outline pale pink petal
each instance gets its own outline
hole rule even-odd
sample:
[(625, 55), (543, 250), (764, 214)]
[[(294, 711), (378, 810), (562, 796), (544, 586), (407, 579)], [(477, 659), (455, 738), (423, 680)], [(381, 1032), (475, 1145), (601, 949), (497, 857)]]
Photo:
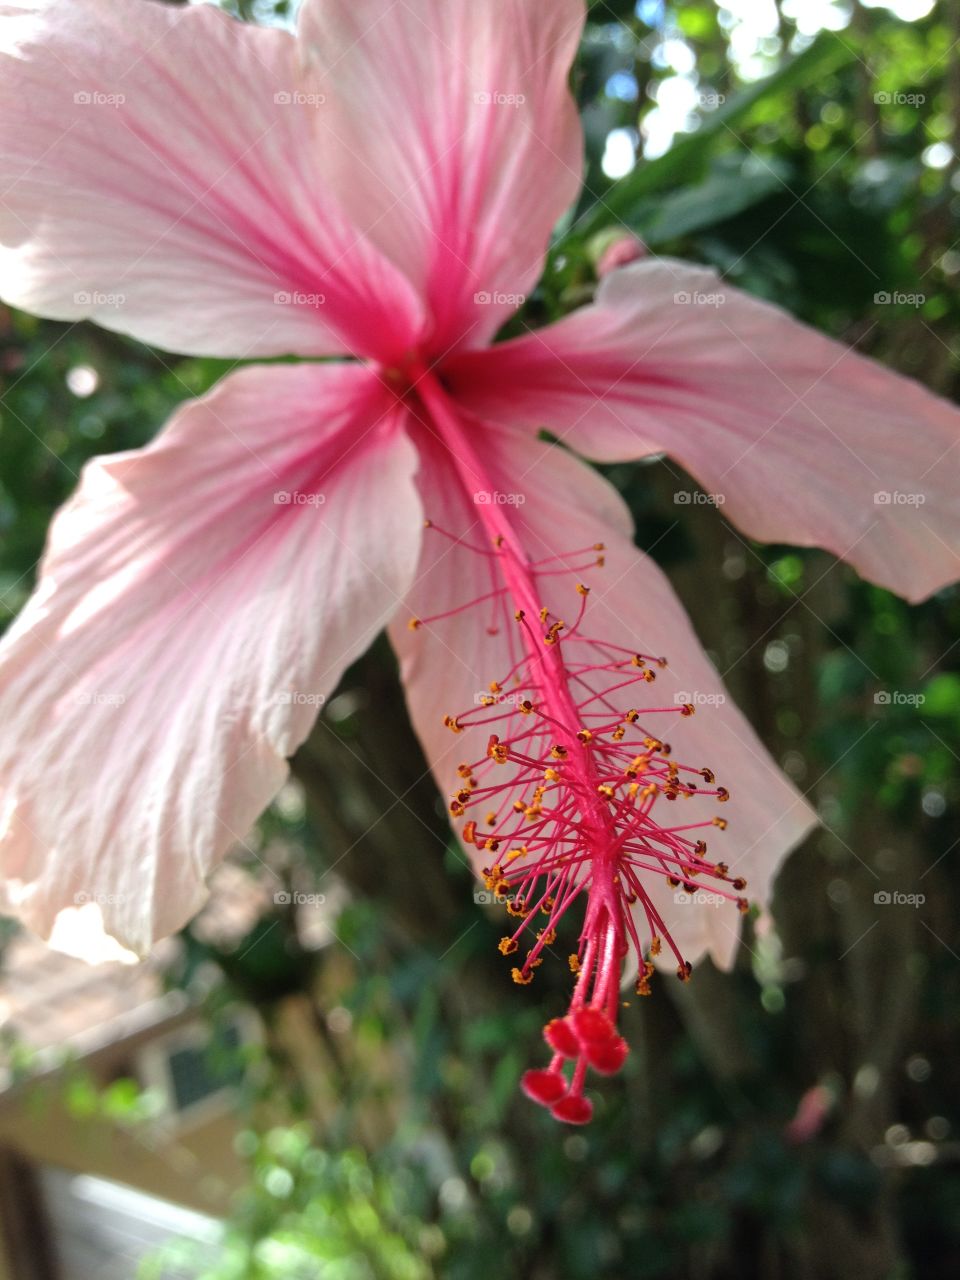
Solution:
[(99, 324), (174, 351), (231, 356), (350, 351), (390, 358), (404, 351), (422, 325), (420, 305), (400, 269), (360, 236), (338, 202), (325, 169), (319, 102), (302, 75), (292, 35), (242, 24), (209, 5), (182, 7), (124, 0), (0, 0), (0, 287), (6, 302), (61, 321), (93, 317)]
[(436, 356), (458, 343), (477, 345), (490, 336), (539, 278), (551, 228), (579, 191), (583, 139), (567, 79), (584, 18), (584, 0), (403, 0), (306, 0), (301, 11), (300, 37), (316, 89), (327, 97), (321, 117), (326, 169), (347, 197), (353, 219), (403, 267), (428, 301), (434, 328), (425, 341)]
[[(602, 541), (607, 547), (605, 567), (574, 573), (584, 556), (570, 556), (571, 573), (544, 580), (544, 601), (556, 616), (568, 618), (577, 610), (576, 580), (583, 579), (591, 588), (584, 632), (593, 638), (668, 657), (670, 666), (660, 673), (645, 705), (675, 705), (685, 694), (698, 703), (697, 715), (672, 719), (669, 735), (676, 760), (698, 767), (711, 766), (733, 797), (722, 810), (730, 829), (710, 839), (710, 853), (747, 878), (749, 898), (762, 903), (769, 898), (771, 882), (784, 855), (811, 829), (811, 810), (774, 764), (740, 711), (733, 705), (695, 636), (684, 611), (661, 571), (632, 545), (628, 512), (611, 486), (565, 451), (530, 438), (491, 429), (483, 434), (481, 451), (494, 483), (506, 497), (531, 559), (563, 554)], [(457, 765), (483, 757), (490, 726), (451, 735), (442, 718), (474, 708), (493, 680), (502, 680), (510, 667), (508, 626), (501, 621), (498, 635), (489, 634), (494, 609), (482, 606), (410, 631), (399, 614), (390, 634), (399, 653), (412, 716), (441, 789), (448, 795), (458, 788)], [(425, 536), (416, 584), (407, 602), (408, 614), (426, 619), (491, 590), (486, 560), (429, 531)], [(692, 963), (708, 951), (723, 965), (730, 962), (739, 934), (739, 919), (733, 907), (678, 901), (661, 876), (650, 884), (660, 910)], [(440, 451), (426, 447), (419, 481), (426, 516), (453, 533), (483, 539), (475, 506)], [(684, 820), (696, 822), (720, 812), (713, 801), (696, 798), (683, 803)], [(478, 855), (477, 869), (490, 855)]]
[(663, 259), (625, 267), (605, 279), (596, 302), (554, 325), (489, 352), (466, 356), (447, 374), (452, 387), (478, 414), (506, 423), (548, 428), (579, 452), (605, 462), (664, 452), (682, 464), (708, 492), (721, 496), (724, 515), (755, 539), (823, 547), (851, 563), (866, 577), (915, 601), (960, 577), (960, 410), (916, 384), (801, 324), (777, 308), (734, 289), (707, 269)]
[(413, 477), (417, 459), (380, 384), (365, 369), (304, 366), (250, 367), (227, 378), (206, 398), (186, 404), (150, 448), (94, 461), (85, 470), (79, 490), (54, 521), (38, 590), (0, 646), (0, 856), (6, 905), (45, 936), (62, 908), (93, 903), (100, 908), (107, 931), (138, 952), (184, 923), (203, 903), (206, 876), (231, 845), (242, 838), (288, 775), (286, 760), (302, 742), (343, 669), (370, 643), (408, 588), (418, 555), (421, 518)]

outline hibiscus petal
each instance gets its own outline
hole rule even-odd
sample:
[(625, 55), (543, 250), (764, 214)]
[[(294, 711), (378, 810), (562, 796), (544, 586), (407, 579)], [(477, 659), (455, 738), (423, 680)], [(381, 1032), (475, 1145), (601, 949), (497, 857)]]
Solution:
[(916, 601), (960, 577), (960, 411), (925, 388), (830, 340), (776, 308), (732, 288), (707, 269), (662, 259), (614, 271), (601, 286), (596, 302), (556, 324), (489, 352), (464, 357), (448, 374), (452, 387), (477, 413), (503, 423), (548, 427), (576, 450), (599, 461), (625, 460), (663, 451), (683, 464), (706, 490), (724, 497), (723, 513), (755, 539), (824, 547), (854, 565), (865, 577)]
[(301, 11), (300, 38), (326, 106), (321, 114), (332, 180), (349, 195), (352, 218), (405, 269), (427, 299), (435, 330), (426, 340), (436, 355), (459, 343), (478, 345), (488, 338), (539, 278), (550, 230), (579, 191), (582, 144), (579, 122), (567, 82), (586, 7), (577, 0), (407, 0), (389, 5), (380, 0), (306, 0)]
[(100, 908), (107, 931), (138, 952), (182, 925), (205, 900), (205, 877), (233, 843), (242, 838), (285, 780), (287, 758), (306, 737), (322, 700), (347, 665), (369, 644), (409, 587), (419, 551), (421, 516), (413, 476), (417, 460), (378, 381), (364, 369), (305, 366), (250, 367), (225, 379), (207, 398), (186, 404), (150, 448), (94, 461), (86, 468), (78, 492), (54, 520), (38, 590), (0, 646), (0, 854), (6, 905), (46, 936), (61, 908), (92, 903)]
[[(734, 874), (747, 877), (749, 899), (763, 904), (769, 899), (771, 882), (783, 857), (809, 830), (815, 821), (808, 806), (782, 774), (730, 698), (696, 638), (683, 609), (661, 571), (632, 545), (630, 516), (612, 486), (563, 450), (517, 434), (486, 430), (481, 453), (500, 494), (510, 498), (510, 508), (531, 560), (554, 556), (602, 541), (607, 546), (605, 567), (575, 573), (584, 556), (563, 557), (554, 567), (569, 563), (570, 573), (542, 580), (545, 603), (561, 618), (576, 612), (575, 582), (581, 578), (592, 587), (583, 631), (589, 636), (670, 658), (642, 705), (672, 705), (686, 695), (702, 704), (697, 715), (671, 719), (669, 737), (677, 760), (697, 767), (712, 766), (734, 797), (724, 811), (730, 829), (710, 841), (711, 856), (728, 861)], [(399, 617), (390, 634), (400, 657), (411, 714), (441, 790), (448, 795), (459, 788), (457, 764), (483, 757), (491, 724), (454, 736), (443, 726), (443, 718), (475, 707), (492, 680), (502, 680), (512, 665), (509, 623), (492, 635), (493, 610), (481, 605), (410, 632)], [(488, 559), (429, 533), (425, 536), (416, 583), (406, 604), (411, 615), (425, 619), (491, 591)], [(720, 910), (708, 900), (683, 902), (660, 876), (649, 876), (649, 891), (691, 963), (709, 951), (719, 963), (729, 964), (737, 943), (739, 918), (730, 904)], [(425, 445), (419, 482), (426, 516), (451, 532), (483, 540), (476, 507), (441, 453)], [(683, 821), (711, 820), (714, 802), (696, 799), (684, 802)], [(490, 855), (471, 849), (478, 871)]]
[(10, 0), (0, 3), (0, 271), (6, 302), (61, 321), (91, 317), (103, 326), (179, 352), (229, 356), (353, 352), (393, 358), (422, 327), (420, 304), (400, 270), (360, 236), (331, 193), (323, 162), (319, 104), (303, 79), (292, 35), (242, 24), (209, 5), (187, 8), (125, 0)]

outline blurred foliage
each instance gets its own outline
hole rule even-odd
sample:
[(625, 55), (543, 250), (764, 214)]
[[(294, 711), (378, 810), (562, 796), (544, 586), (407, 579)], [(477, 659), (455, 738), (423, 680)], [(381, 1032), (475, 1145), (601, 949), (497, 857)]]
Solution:
[[(597, 1092), (598, 1117), (586, 1131), (568, 1132), (517, 1096), (516, 1079), (538, 1050), (541, 1022), (559, 1007), (560, 978), (544, 972), (539, 994), (517, 993), (494, 962), (498, 922), (476, 907), (405, 719), (388, 648), (381, 643), (350, 672), (297, 763), (297, 779), (250, 845), (291, 886), (341, 888), (335, 938), (319, 949), (302, 944), (296, 910), (275, 908), (235, 945), (216, 945), (191, 928), (171, 982), (188, 988), (215, 964), (223, 997), (250, 1001), (265, 1021), (266, 1056), (251, 1067), (238, 1150), (251, 1172), (216, 1265), (195, 1271), (207, 1280), (361, 1276), (597, 1280), (765, 1276), (945, 1280), (960, 1273), (960, 1210), (957, 1010), (960, 1006), (960, 915), (956, 877), (960, 839), (960, 595), (954, 588), (913, 609), (817, 552), (750, 544), (707, 506), (675, 506), (675, 466), (608, 467), (637, 519), (639, 541), (667, 568), (731, 688), (791, 776), (815, 799), (825, 826), (783, 870), (772, 921), (754, 921), (731, 978), (701, 967), (692, 986), (624, 1011), (632, 1052), (623, 1076)], [(559, 229), (543, 283), (508, 330), (554, 318), (592, 296), (599, 237), (624, 226), (658, 251), (712, 264), (730, 279), (950, 396), (958, 397), (959, 9), (954, 0), (909, 23), (878, 7), (783, 4), (752, 42), (743, 22), (711, 3), (594, 2), (574, 79), (587, 128), (588, 166), (583, 201)], [(0, 610), (12, 617), (26, 597), (49, 518), (90, 455), (142, 445), (179, 401), (207, 389), (229, 365), (165, 355), (97, 329), (0, 315)], [(127, 1084), (96, 1104), (74, 1083), (74, 1102), (148, 1122)], [(611, 133), (634, 148), (639, 163), (616, 179), (603, 170)], [(237, 2), (241, 16), (289, 21), (288, 5)], [(303, 1039), (322, 1045), (323, 1085), (302, 1064)], [(662, 103), (690, 103), (671, 146)], [(405, 797), (388, 823), (369, 829), (392, 795)], [(894, 893), (924, 896), (918, 907), (883, 900)]]

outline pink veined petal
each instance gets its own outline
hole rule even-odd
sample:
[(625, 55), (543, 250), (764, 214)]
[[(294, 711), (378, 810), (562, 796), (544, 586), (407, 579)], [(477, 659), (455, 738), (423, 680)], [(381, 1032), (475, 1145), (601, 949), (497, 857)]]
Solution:
[(854, 565), (865, 577), (916, 601), (960, 577), (960, 410), (918, 385), (797, 322), (781, 310), (732, 288), (707, 269), (662, 259), (614, 271), (601, 285), (596, 303), (547, 328), (487, 352), (467, 355), (446, 372), (455, 392), (481, 416), (530, 428), (546, 425), (579, 453), (603, 461), (625, 460), (663, 451), (684, 465), (706, 490), (725, 497), (724, 515), (755, 539), (824, 547)]
[(0, 5), (0, 274), (6, 302), (61, 321), (94, 318), (99, 324), (173, 351), (228, 356), (352, 352), (390, 359), (403, 352), (422, 327), (421, 306), (401, 270), (361, 236), (339, 203), (326, 171), (321, 104), (303, 78), (291, 34), (244, 25), (211, 6), (181, 7), (125, 0), (1, 0)]
[(304, 0), (298, 32), (315, 87), (328, 100), (321, 116), (327, 162), (358, 226), (400, 264), (427, 300), (433, 328), (425, 337), (426, 349), (438, 356), (455, 345), (482, 345), (517, 306), (539, 277), (551, 228), (580, 189), (582, 136), (567, 78), (585, 16), (581, 0), (401, 0)]
[[(577, 609), (576, 580), (591, 586), (584, 630), (591, 636), (670, 659), (652, 687), (649, 705), (669, 705), (685, 694), (701, 702), (697, 715), (672, 719), (669, 735), (675, 759), (696, 767), (711, 766), (733, 795), (723, 811), (730, 829), (710, 840), (711, 856), (728, 861), (732, 874), (746, 876), (750, 901), (767, 902), (778, 865), (816, 822), (811, 810), (776, 766), (730, 698), (696, 638), (683, 609), (662, 572), (632, 544), (630, 516), (613, 488), (592, 470), (561, 449), (524, 436), (488, 429), (483, 436), (482, 455), (499, 490), (513, 498), (511, 508), (531, 559), (548, 557), (603, 541), (606, 547), (605, 567), (575, 571), (583, 556), (569, 558), (570, 573), (544, 579), (544, 602), (556, 616), (569, 618)], [(446, 796), (459, 788), (457, 765), (483, 757), (490, 726), (453, 735), (443, 726), (443, 718), (474, 706), (493, 680), (501, 680), (511, 665), (506, 624), (493, 636), (486, 624), (494, 615), (480, 606), (410, 632), (400, 614), (391, 629), (413, 720), (440, 787)], [(428, 532), (424, 538), (419, 569), (404, 612), (418, 618), (429, 617), (490, 591), (491, 581), (485, 559)], [(739, 917), (733, 907), (717, 908), (710, 899), (683, 902), (662, 876), (649, 876), (648, 890), (691, 963), (709, 952), (719, 964), (730, 964), (739, 938)], [(475, 541), (481, 536), (476, 507), (439, 451), (423, 444), (419, 483), (426, 517)], [(708, 802), (697, 799), (681, 803), (684, 821), (698, 821), (693, 809)], [(472, 848), (477, 870), (490, 858)]]
[(343, 669), (370, 643), (409, 587), (419, 551), (421, 515), (413, 477), (417, 459), (379, 382), (362, 368), (302, 366), (249, 367), (223, 380), (207, 397), (182, 407), (151, 447), (91, 462), (76, 494), (55, 519), (37, 591), (0, 646), (0, 854), (5, 904), (42, 935), (49, 935), (58, 911), (79, 902), (99, 904), (107, 931), (137, 952), (182, 925), (205, 900), (205, 877), (232, 844), (241, 839), (287, 777), (286, 760), (302, 742)]

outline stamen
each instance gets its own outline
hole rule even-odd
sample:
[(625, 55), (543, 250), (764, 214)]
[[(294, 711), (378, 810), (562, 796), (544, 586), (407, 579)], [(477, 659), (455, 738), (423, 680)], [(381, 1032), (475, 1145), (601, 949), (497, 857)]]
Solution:
[[(689, 705), (643, 705), (645, 691), (663, 660), (584, 634), (590, 586), (572, 579), (570, 592), (582, 604), (575, 624), (568, 628), (543, 607), (516, 610), (522, 656), (478, 697), (478, 705), (449, 714), (445, 722), (458, 733), (482, 727), (488, 732), (485, 754), (458, 767), (463, 786), (451, 797), (450, 813), (465, 820), (461, 832), (464, 842), (492, 855), (483, 872), (486, 887), (504, 899), (517, 927), (498, 944), (502, 955), (516, 957), (527, 939), (527, 951), (511, 970), (514, 983), (529, 985), (546, 953), (552, 952), (570, 908), (581, 902), (585, 911), (576, 949), (565, 958), (575, 982), (567, 1014), (548, 1023), (543, 1036), (553, 1055), (547, 1067), (524, 1074), (523, 1090), (565, 1123), (586, 1123), (593, 1110), (582, 1090), (589, 1070), (603, 1076), (617, 1073), (628, 1055), (628, 1046), (617, 1030), (621, 970), (631, 949), (638, 962), (637, 994), (649, 995), (654, 968), (650, 960), (666, 942), (676, 958), (678, 977), (687, 982), (691, 970), (648, 891), (651, 876), (663, 876), (671, 886), (693, 891), (696, 878), (713, 880), (716, 893), (744, 911), (743, 880), (730, 880), (727, 864), (709, 860), (703, 830), (725, 822), (712, 816), (698, 822), (664, 823), (654, 816), (656, 801), (705, 796), (723, 804), (730, 796), (709, 767), (673, 761), (670, 745), (651, 729), (655, 717), (688, 717)], [(505, 558), (512, 554), (503, 542), (494, 553)], [(464, 610), (483, 603), (484, 596), (461, 606)], [(533, 918), (545, 920), (542, 928), (532, 933)]]
[[(488, 543), (481, 547), (427, 522), (428, 529), (483, 558), (490, 571), (491, 592), (422, 621), (435, 623), (493, 599), (504, 620), (510, 670), (485, 673), (491, 684), (470, 708), (450, 708), (444, 722), (453, 732), (468, 734), (484, 754), (459, 766), (460, 786), (449, 804), (465, 842), (488, 855), (482, 873), (487, 889), (503, 900), (515, 928), (502, 937), (498, 949), (512, 960), (512, 980), (526, 986), (567, 929), (569, 912), (576, 903), (584, 910), (578, 937), (559, 952), (575, 982), (566, 1014), (547, 1023), (543, 1037), (552, 1054), (546, 1068), (525, 1072), (523, 1091), (564, 1123), (583, 1124), (592, 1117), (592, 1102), (583, 1094), (587, 1072), (612, 1075), (622, 1068), (629, 1048), (617, 1029), (623, 961), (632, 950), (637, 959), (637, 994), (649, 995), (656, 957), (665, 943), (675, 958), (679, 979), (686, 982), (692, 972), (650, 894), (651, 876), (692, 893), (701, 877), (712, 881), (714, 894), (745, 911), (744, 880), (730, 880), (728, 864), (709, 860), (703, 829), (728, 826), (718, 815), (695, 822), (663, 822), (657, 803), (708, 797), (722, 804), (730, 797), (705, 762), (675, 762), (670, 743), (652, 726), (665, 718), (687, 718), (694, 710), (686, 705), (657, 705), (649, 692), (667, 659), (586, 634), (590, 597), (584, 556), (603, 566), (602, 542), (529, 561), (507, 515), (493, 501), (476, 506)], [(469, 435), (436, 380), (427, 372), (417, 384), (433, 429), (448, 446), (466, 488), (491, 491)], [(569, 574), (570, 623), (543, 603), (542, 580), (550, 579), (553, 600), (563, 574)]]

